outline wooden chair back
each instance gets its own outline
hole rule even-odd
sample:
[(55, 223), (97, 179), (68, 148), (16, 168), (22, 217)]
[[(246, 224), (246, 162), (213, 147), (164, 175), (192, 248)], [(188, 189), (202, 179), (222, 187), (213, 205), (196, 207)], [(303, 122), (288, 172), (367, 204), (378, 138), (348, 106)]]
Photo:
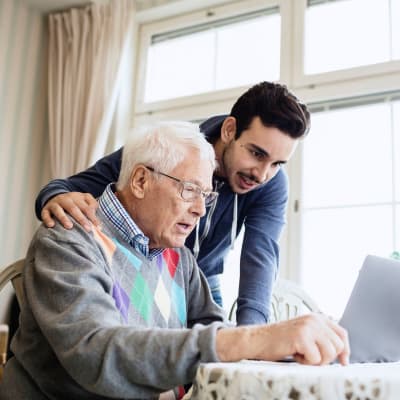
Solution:
[(20, 306), (24, 303), (24, 295), (22, 281), (22, 273), (25, 263), (25, 259), (20, 259), (3, 269), (0, 273), (0, 292), (8, 282), (11, 282), (14, 288)]
[(3, 369), (6, 362), (7, 356), (8, 338), (8, 334), (9, 328), (8, 330), (8, 325), (2, 324), (0, 324), (0, 382), (2, 379), (3, 373)]

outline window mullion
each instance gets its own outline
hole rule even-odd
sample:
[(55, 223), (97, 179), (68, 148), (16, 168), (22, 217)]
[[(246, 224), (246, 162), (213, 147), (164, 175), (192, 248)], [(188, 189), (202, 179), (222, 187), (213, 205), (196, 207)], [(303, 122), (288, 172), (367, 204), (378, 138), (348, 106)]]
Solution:
[(284, 83), (289, 87), (293, 87), (293, 83), (294, 55), (293, 56), (294, 46), (293, 25), (293, 21), (295, 17), (294, 12), (294, 3), (290, 0), (281, 0), (280, 6), (281, 24), (280, 60), (280, 81)]
[(393, 231), (393, 238), (392, 247), (394, 251), (396, 248), (397, 233), (398, 234), (396, 226), (397, 216), (396, 193), (397, 188), (396, 181), (396, 163), (400, 161), (396, 159), (396, 145), (395, 118), (394, 111), (395, 113), (393, 101), (389, 101), (390, 107), (390, 117), (391, 119), (390, 124), (391, 132), (392, 166), (392, 203), (393, 223), (392, 227)]
[(292, 2), (292, 13), (293, 17), (292, 24), (292, 72), (292, 85), (293, 89), (303, 86), (302, 85), (304, 74), (304, 61), (305, 57), (304, 53), (305, 45), (305, 15), (307, 7), (307, 0), (297, 0)]
[(392, 14), (392, 0), (387, 0), (388, 2), (388, 14), (389, 34), (389, 58), (390, 60), (394, 60), (394, 56), (393, 47), (394, 49), (393, 40), (393, 20), (391, 16)]
[(214, 53), (213, 55), (214, 59), (213, 78), (213, 90), (216, 90), (217, 86), (217, 68), (219, 60), (218, 57), (218, 48), (219, 36), (218, 31), (215, 27), (213, 30), (214, 34)]

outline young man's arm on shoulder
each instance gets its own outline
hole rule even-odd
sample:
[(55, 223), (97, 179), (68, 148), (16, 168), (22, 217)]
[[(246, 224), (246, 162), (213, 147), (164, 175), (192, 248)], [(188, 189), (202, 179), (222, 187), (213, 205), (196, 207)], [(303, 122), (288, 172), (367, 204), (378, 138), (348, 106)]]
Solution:
[(101, 159), (88, 169), (70, 177), (65, 179), (55, 179), (41, 189), (37, 197), (35, 204), (35, 208), (36, 216), (44, 222), (46, 226), (50, 227), (54, 226), (54, 219), (59, 220), (65, 228), (72, 228), (72, 223), (70, 219), (66, 214), (67, 213), (74, 217), (78, 222), (88, 230), (90, 229), (89, 221), (97, 224), (97, 220), (95, 216), (95, 211), (98, 205), (94, 198), (100, 196), (109, 182), (114, 182), (118, 179), (121, 166), (122, 148), (112, 153)]

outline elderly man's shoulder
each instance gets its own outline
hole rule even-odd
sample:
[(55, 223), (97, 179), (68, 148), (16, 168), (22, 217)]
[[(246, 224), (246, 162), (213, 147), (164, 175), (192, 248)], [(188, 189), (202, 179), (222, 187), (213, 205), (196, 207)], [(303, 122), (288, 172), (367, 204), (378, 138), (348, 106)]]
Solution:
[(51, 228), (46, 227), (43, 223), (38, 228), (33, 237), (33, 242), (44, 238), (51, 240), (63, 241), (70, 242), (84, 242), (91, 241), (93, 237), (93, 231), (88, 232), (78, 223), (70, 216), (73, 226), (71, 229), (66, 229), (60, 222), (56, 221), (55, 226)]

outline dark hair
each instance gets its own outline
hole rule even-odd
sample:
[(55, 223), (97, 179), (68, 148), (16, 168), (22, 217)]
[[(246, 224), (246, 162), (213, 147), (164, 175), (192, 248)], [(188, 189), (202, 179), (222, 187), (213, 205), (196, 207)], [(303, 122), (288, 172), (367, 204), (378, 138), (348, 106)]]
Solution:
[(306, 105), (302, 104), (285, 86), (277, 83), (266, 82), (262, 82), (253, 86), (241, 96), (238, 99), (232, 108), (230, 115), (236, 118), (237, 129), (235, 137), (237, 140), (243, 131), (249, 127), (254, 118), (258, 116), (261, 120), (264, 126), (275, 127), (287, 134), (293, 138), (299, 138), (305, 136), (308, 132), (310, 128), (310, 115)]

